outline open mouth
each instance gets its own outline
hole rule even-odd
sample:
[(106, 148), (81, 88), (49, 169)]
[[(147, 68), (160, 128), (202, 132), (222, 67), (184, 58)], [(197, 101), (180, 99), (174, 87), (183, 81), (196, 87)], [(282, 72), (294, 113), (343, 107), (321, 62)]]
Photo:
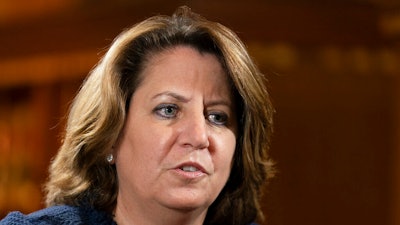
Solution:
[(186, 172), (195, 172), (200, 170), (196, 167), (192, 166), (184, 166), (180, 168), (182, 170)]
[(203, 165), (193, 162), (185, 162), (175, 168), (183, 173), (202, 174), (208, 174), (207, 170), (203, 169), (205, 168), (201, 166)]

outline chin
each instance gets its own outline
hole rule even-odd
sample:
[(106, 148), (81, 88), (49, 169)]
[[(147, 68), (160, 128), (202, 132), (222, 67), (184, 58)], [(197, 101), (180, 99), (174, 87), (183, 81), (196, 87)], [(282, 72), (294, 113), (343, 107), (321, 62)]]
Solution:
[(209, 196), (196, 194), (197, 193), (188, 193), (182, 194), (182, 192), (179, 193), (178, 192), (176, 196), (170, 196), (174, 198), (167, 200), (169, 207), (170, 208), (178, 210), (188, 212), (186, 211), (191, 211), (201, 209), (206, 209), (212, 204), (213, 200), (207, 200)]

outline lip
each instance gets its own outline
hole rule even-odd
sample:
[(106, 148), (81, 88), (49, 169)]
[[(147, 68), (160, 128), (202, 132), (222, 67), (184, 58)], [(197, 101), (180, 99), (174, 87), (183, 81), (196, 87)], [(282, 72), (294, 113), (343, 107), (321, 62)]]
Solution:
[[(195, 178), (203, 176), (209, 174), (205, 168), (200, 164), (195, 162), (185, 162), (181, 164), (180, 164), (174, 168), (174, 172), (175, 170), (178, 174), (183, 176), (187, 178)], [(192, 171), (194, 172), (188, 171), (183, 171), (181, 168), (185, 166), (189, 166), (197, 168), (197, 171)]]

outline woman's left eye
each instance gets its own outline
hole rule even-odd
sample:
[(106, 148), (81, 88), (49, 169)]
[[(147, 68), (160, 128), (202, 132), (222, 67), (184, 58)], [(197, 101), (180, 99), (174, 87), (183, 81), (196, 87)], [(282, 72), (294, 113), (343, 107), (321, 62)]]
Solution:
[(218, 125), (226, 125), (228, 122), (228, 116), (224, 113), (211, 113), (207, 115), (207, 119), (212, 123)]

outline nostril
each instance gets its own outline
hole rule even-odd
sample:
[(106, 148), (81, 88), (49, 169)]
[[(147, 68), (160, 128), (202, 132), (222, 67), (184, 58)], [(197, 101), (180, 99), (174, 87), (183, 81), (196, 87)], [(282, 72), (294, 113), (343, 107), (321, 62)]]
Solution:
[(210, 129), (204, 116), (203, 113), (198, 113), (199, 111), (196, 110), (191, 112), (190, 116), (185, 117), (180, 120), (180, 132), (179, 137), (181, 145), (187, 148), (199, 150), (208, 148), (209, 144), (209, 139)]
[(187, 138), (189, 139), (185, 139), (188, 141), (183, 142), (183, 146), (188, 149), (196, 150), (200, 150), (207, 149), (209, 146), (209, 142), (208, 137), (203, 140), (202, 139), (198, 139), (191, 137)]
[(185, 147), (188, 148), (188, 147), (194, 149), (199, 150), (208, 148), (209, 144), (209, 137), (207, 129), (196, 129), (192, 128), (185, 131), (181, 133), (182, 142)]

